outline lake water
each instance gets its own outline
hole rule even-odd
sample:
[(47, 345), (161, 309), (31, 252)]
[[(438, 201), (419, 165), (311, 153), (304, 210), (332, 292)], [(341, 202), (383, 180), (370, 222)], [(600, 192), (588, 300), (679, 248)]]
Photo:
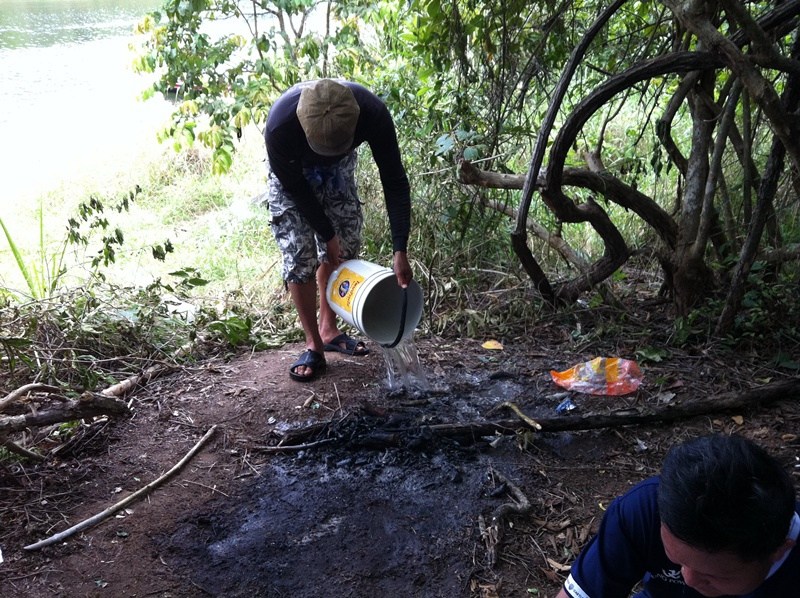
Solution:
[(148, 77), (133, 73), (131, 66), (134, 56), (128, 46), (135, 41), (134, 28), (146, 13), (159, 8), (160, 0), (0, 0), (0, 175), (0, 218), (9, 219), (21, 209), (29, 207), (37, 196), (66, 184), (108, 179), (157, 146), (155, 130), (167, 121), (171, 106), (161, 98), (141, 102), (138, 97), (148, 84)]

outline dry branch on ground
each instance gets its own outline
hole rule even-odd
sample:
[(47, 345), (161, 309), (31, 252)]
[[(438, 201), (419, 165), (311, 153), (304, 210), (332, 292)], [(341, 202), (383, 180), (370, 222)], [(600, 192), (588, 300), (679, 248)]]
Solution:
[(130, 410), (127, 404), (119, 399), (138, 386), (172, 369), (164, 365), (156, 365), (111, 386), (98, 393), (85, 391), (77, 399), (67, 400), (64, 395), (64, 389), (50, 385), (37, 383), (27, 384), (12, 391), (0, 400), (0, 413), (10, 410), (14, 406), (21, 407), (24, 401), (36, 400), (37, 404), (35, 408), (29, 405), (24, 407), (25, 413), (17, 413), (0, 417), (0, 444), (10, 451), (27, 458), (41, 460), (42, 456), (11, 440), (9, 435), (31, 429), (80, 420), (92, 420), (99, 417), (115, 417), (128, 415)]

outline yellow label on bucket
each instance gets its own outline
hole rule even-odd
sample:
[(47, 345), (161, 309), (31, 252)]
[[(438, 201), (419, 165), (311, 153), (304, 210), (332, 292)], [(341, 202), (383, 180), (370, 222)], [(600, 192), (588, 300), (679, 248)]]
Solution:
[(331, 287), (330, 300), (349, 313), (352, 313), (352, 302), (359, 285), (365, 281), (364, 277), (347, 268), (342, 268)]

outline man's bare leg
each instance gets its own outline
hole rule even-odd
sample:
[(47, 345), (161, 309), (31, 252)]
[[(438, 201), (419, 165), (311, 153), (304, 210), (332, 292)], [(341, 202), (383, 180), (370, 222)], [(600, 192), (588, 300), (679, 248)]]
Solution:
[[(305, 283), (288, 283), (289, 291), (305, 334), (306, 347), (322, 355), (324, 354), (324, 344), (321, 337), (317, 319), (317, 292), (318, 288), (316, 280), (311, 280)], [(299, 366), (294, 372), (301, 376), (312, 376), (312, 369), (304, 366)]]
[(319, 333), (324, 343), (330, 342), (341, 333), (337, 325), (337, 316), (328, 303), (326, 298), (327, 288), (327, 283), (333, 270), (332, 266), (328, 262), (324, 262), (319, 265), (316, 274), (320, 300), (319, 313), (319, 323), (318, 327)]

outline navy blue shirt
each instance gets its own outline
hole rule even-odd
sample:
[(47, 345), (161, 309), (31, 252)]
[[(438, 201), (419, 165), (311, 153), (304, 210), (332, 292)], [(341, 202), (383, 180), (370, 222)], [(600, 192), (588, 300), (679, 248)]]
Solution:
[[(333, 227), (315, 198), (311, 188), (303, 175), (303, 168), (311, 166), (328, 166), (338, 161), (343, 157), (326, 157), (315, 153), (310, 147), (295, 111), (304, 83), (299, 83), (288, 90), (271, 106), (265, 130), (265, 140), (270, 168), (285, 190), (293, 199), (300, 212), (325, 242), (329, 241), (335, 234)], [(410, 225), (410, 185), (402, 163), (394, 124), (386, 105), (374, 94), (362, 86), (352, 82), (340, 81), (351, 89), (360, 109), (352, 150), (365, 142), (369, 144), (373, 158), (378, 168), (388, 213), (394, 251), (406, 251)]]
[[(643, 589), (634, 596), (638, 598), (702, 598), (701, 594), (684, 584), (679, 565), (670, 562), (665, 553), (660, 534), (661, 523), (657, 502), (659, 478), (655, 477), (639, 483), (609, 506), (597, 534), (583, 550), (573, 565), (564, 587), (568, 595), (574, 598), (627, 598), (635, 585), (643, 581)], [(800, 595), (800, 548), (796, 543), (784, 561), (767, 578), (758, 589), (742, 598), (781, 598)], [(798, 504), (789, 534), (796, 540), (800, 527), (800, 517), (796, 514), (800, 509)]]

